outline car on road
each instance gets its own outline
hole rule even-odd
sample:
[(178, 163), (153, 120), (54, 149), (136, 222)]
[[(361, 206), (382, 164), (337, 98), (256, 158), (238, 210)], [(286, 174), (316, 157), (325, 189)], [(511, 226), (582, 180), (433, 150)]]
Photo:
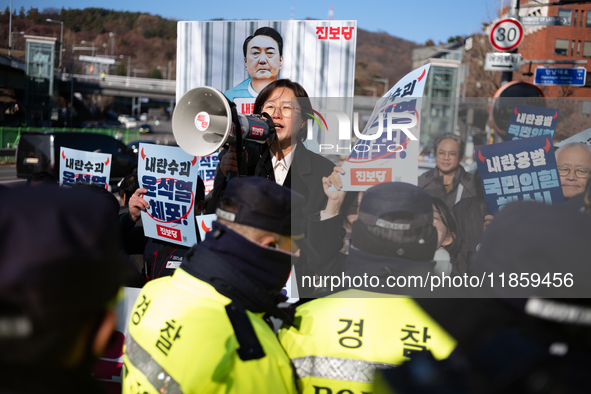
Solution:
[(110, 183), (115, 183), (134, 171), (137, 167), (137, 154), (120, 141), (108, 135), (82, 132), (65, 132), (42, 131), (21, 133), (17, 146), (16, 155), (16, 170), (18, 178), (27, 178), (35, 172), (47, 172), (59, 179), (60, 169), (60, 148), (65, 147), (84, 151), (106, 153), (110, 153), (112, 158), (110, 178)]
[(139, 145), (140, 143), (153, 144), (157, 144), (157, 142), (156, 141), (144, 140), (136, 140), (127, 144), (127, 147), (132, 150), (135, 154), (138, 154), (139, 150)]
[(137, 122), (134, 118), (129, 115), (125, 115), (121, 114), (123, 115), (119, 115), (118, 119), (127, 129), (132, 128), (136, 128), (137, 126)]
[(148, 124), (141, 124), (139, 128), (140, 133), (151, 133), (152, 131), (152, 129), (150, 125)]

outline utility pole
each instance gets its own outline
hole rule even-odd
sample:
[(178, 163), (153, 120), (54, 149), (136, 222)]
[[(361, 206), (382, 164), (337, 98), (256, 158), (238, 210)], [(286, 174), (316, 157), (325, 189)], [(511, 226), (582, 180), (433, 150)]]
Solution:
[[(516, 18), (519, 22), (520, 20), (519, 12), (520, 6), (520, 0), (511, 0), (510, 4), (509, 17)], [(512, 81), (512, 71), (503, 71), (501, 81), (501, 86), (511, 81)], [(510, 51), (510, 53), (518, 53), (518, 51), (516, 47), (514, 50)]]
[(111, 38), (111, 56), (114, 56), (115, 47), (114, 42), (115, 33), (111, 32), (110, 31), (109, 35)]
[(12, 0), (10, 2), (10, 7), (9, 26), (9, 47), (8, 45), (9, 51), (9, 56), (11, 56), (12, 46), (12, 20), (13, 8), (13, 4)]
[(77, 50), (88, 50), (92, 48), (84, 47), (75, 47), (75, 43), (73, 44), (72, 45), (71, 60), (70, 81), (71, 85), (70, 96), (70, 110), (69, 119), (70, 117), (69, 127), (73, 127), (73, 105), (74, 85), (74, 79), (73, 75), (74, 67), (74, 52)]
[(387, 78), (381, 78), (375, 77), (377, 78), (372, 78), (373, 81), (384, 83), (384, 89), (383, 94), (382, 96), (386, 94), (388, 91), (389, 83), (389, 79)]
[(63, 42), (63, 27), (64, 23), (65, 22), (56, 20), (50, 19), (49, 18), (45, 20), (48, 22), (54, 23), (58, 23), (61, 25), (60, 42), (60, 49), (59, 66), (60, 72), (61, 70), (62, 66), (62, 62)]

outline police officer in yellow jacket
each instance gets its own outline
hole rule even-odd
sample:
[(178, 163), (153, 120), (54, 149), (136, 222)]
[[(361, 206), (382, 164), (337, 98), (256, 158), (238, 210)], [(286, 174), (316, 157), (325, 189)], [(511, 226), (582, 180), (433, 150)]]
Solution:
[(370, 393), (374, 370), (400, 365), (417, 351), (428, 350), (438, 359), (446, 358), (455, 347), (455, 340), (430, 317), (412, 298), (403, 296), (405, 288), (394, 287), (403, 285), (402, 279), (424, 275), (433, 270), (437, 233), (433, 223), (433, 211), (431, 197), (423, 190), (413, 185), (397, 182), (377, 185), (365, 191), (361, 202), (358, 219), (352, 225), (352, 243), (347, 260), (347, 270), (339, 277), (341, 288), (364, 288), (341, 291), (324, 298), (311, 301), (297, 308), (294, 326), (281, 328), (279, 337), (296, 370), (299, 392), (318, 394), (353, 394)]
[(140, 294), (131, 315), (125, 348), (123, 393), (296, 393), (296, 386), (289, 360), (263, 315), (268, 314), (290, 322), (293, 318), (276, 307), (282, 296), (280, 292), (290, 273), (292, 262), (292, 227), (294, 236), (303, 234), (302, 208), (304, 200), (302, 196), (259, 176), (233, 179), (228, 185), (217, 210), (218, 219), (202, 243), (194, 247), (174, 275), (149, 282)]

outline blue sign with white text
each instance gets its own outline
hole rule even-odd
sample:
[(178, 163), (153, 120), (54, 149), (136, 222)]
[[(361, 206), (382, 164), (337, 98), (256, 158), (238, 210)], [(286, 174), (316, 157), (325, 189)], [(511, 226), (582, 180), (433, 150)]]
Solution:
[(548, 135), (551, 142), (556, 129), (559, 110), (554, 108), (537, 107), (529, 106), (519, 105), (514, 108), (507, 132), (505, 136), (505, 141), (508, 141), (545, 135)]
[(582, 67), (576, 68), (571, 68), (540, 67), (536, 68), (534, 84), (539, 85), (561, 85), (584, 86), (586, 81), (586, 69)]
[(564, 198), (557, 170), (557, 164), (550, 136), (540, 136), (483, 146), (476, 149), (478, 170), (481, 176), (483, 189), (488, 210), (492, 216), (507, 203), (518, 201), (536, 201), (548, 204), (564, 204)]

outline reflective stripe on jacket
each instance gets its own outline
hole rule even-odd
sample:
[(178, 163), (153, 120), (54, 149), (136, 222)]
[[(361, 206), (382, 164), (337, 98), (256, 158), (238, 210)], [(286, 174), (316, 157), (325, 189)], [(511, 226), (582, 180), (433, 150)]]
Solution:
[(220, 294), (209, 284), (196, 278), (179, 268), (172, 276), (151, 281), (142, 290), (131, 313), (129, 325), (129, 335), (126, 339), (124, 363), (123, 393), (161, 393), (296, 393), (295, 382), (289, 360), (271, 329), (259, 314), (245, 311), (265, 354), (262, 358), (244, 361), (238, 355), (239, 344), (225, 308), (231, 303), (230, 299)]
[(348, 290), (320, 299), (314, 300), (297, 308), (295, 322), (298, 327), (282, 328), (279, 333), (280, 341), (295, 367), (298, 380), (298, 388), (301, 393), (321, 393), (326, 394), (371, 392), (371, 385), (374, 371), (379, 368), (390, 368), (402, 364), (412, 353), (422, 350), (430, 350), (437, 359), (446, 358), (456, 346), (455, 340), (444, 330), (410, 298), (355, 290)]

